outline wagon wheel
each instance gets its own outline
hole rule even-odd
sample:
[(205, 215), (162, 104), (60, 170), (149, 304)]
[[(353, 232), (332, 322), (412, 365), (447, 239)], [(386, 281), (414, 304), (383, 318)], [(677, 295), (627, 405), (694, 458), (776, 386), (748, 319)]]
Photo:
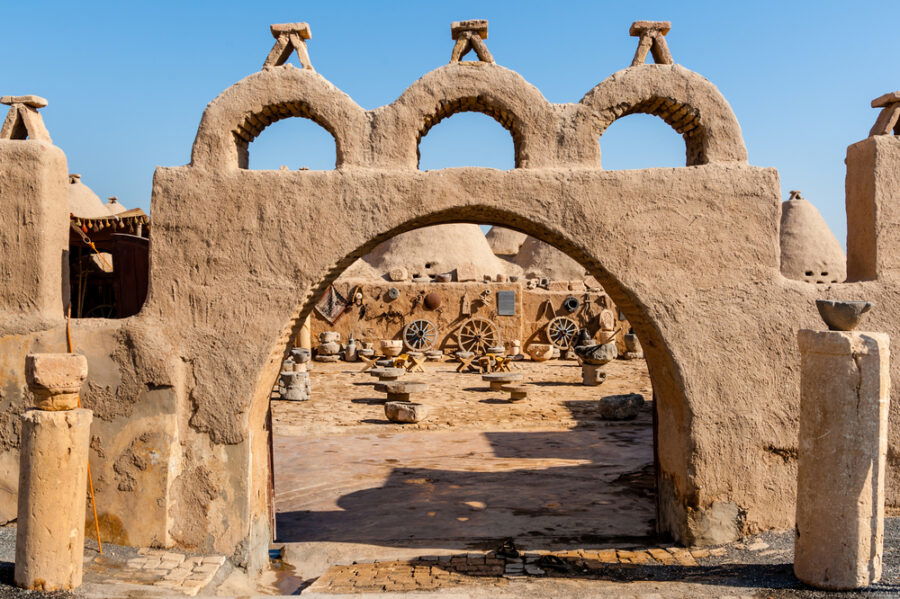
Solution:
[(490, 321), (478, 318), (472, 318), (463, 323), (459, 329), (457, 336), (459, 345), (462, 350), (479, 354), (485, 353), (488, 347), (499, 345), (500, 341), (499, 334), (494, 324)]
[(559, 316), (551, 320), (546, 326), (546, 332), (549, 340), (557, 349), (569, 349), (571, 346), (578, 332), (578, 325), (570, 318), (563, 316)]
[(402, 333), (402, 337), (404, 344), (408, 350), (417, 351), (425, 351), (433, 348), (438, 336), (438, 330), (436, 325), (430, 321), (422, 319), (413, 321), (405, 326)]

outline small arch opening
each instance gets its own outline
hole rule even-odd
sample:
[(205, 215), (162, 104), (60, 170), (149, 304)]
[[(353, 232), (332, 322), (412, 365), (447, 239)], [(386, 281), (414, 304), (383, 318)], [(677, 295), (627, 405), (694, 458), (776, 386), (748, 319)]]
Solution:
[(603, 168), (610, 170), (620, 170), (685, 166), (686, 162), (685, 140), (663, 120), (651, 114), (633, 113), (616, 120), (605, 130), (600, 141)]
[(474, 166), (507, 170), (520, 166), (519, 149), (521, 136), (518, 132), (520, 128), (511, 112), (492, 107), (477, 98), (442, 104), (434, 116), (426, 118), (424, 126), (420, 131), (417, 149), (420, 170), (434, 170), (446, 168)]
[[(239, 167), (243, 169), (264, 170), (331, 170), (339, 165), (339, 151), (334, 131), (306, 102), (287, 102), (266, 107), (256, 114), (250, 114), (232, 131), (237, 149)], [(251, 144), (253, 149), (253, 157), (249, 156)]]

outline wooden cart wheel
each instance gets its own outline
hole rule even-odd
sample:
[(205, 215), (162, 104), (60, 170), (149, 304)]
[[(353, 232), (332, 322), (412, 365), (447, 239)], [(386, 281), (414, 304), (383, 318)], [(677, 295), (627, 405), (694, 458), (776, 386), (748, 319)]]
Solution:
[(489, 347), (500, 345), (500, 338), (496, 326), (491, 322), (487, 320), (478, 318), (471, 318), (461, 325), (457, 334), (458, 341), (459, 345), (462, 350), (481, 354), (486, 353), (486, 349)]
[(546, 326), (546, 331), (548, 339), (556, 348), (563, 350), (570, 349), (575, 338), (578, 332), (578, 326), (574, 320), (564, 316), (560, 316), (552, 319)]
[(438, 329), (436, 325), (428, 320), (421, 319), (413, 321), (405, 326), (402, 333), (402, 338), (405, 346), (408, 350), (415, 351), (425, 351), (433, 348), (437, 340), (438, 334)]

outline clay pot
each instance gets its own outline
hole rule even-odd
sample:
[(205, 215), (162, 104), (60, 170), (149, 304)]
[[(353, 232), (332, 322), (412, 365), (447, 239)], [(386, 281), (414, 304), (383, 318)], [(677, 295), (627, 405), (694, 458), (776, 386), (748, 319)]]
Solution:
[(641, 352), (642, 350), (637, 335), (633, 334), (624, 334), (624, 341), (626, 348), (627, 352)]
[(855, 329), (859, 324), (864, 314), (870, 310), (875, 304), (871, 302), (863, 301), (817, 300), (816, 305), (820, 315), (831, 331), (850, 331)]
[(424, 305), (426, 309), (430, 310), (434, 310), (440, 307), (442, 303), (442, 297), (437, 293), (432, 292), (425, 295), (424, 300)]
[(341, 350), (340, 343), (336, 342), (325, 342), (316, 347), (316, 351), (317, 355), (325, 356), (330, 355), (337, 355)]
[(324, 344), (325, 343), (340, 342), (340, 333), (333, 331), (325, 331), (319, 334), (319, 341)]
[(538, 362), (546, 361), (552, 358), (554, 353), (554, 347), (550, 344), (532, 344), (528, 346), (527, 351), (532, 360)]
[(403, 349), (403, 344), (402, 340), (381, 340), (380, 343), (381, 354), (390, 357), (395, 357), (401, 354)]
[(294, 362), (299, 364), (308, 362), (311, 357), (311, 353), (309, 349), (303, 348), (295, 348), (291, 350), (291, 356)]

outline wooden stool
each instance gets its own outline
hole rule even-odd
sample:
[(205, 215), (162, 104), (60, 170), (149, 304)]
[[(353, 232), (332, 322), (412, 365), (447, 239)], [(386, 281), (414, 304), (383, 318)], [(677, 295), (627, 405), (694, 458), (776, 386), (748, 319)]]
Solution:
[(380, 358), (379, 356), (375, 355), (368, 357), (358, 354), (358, 357), (364, 362), (364, 366), (358, 372), (365, 372), (375, 367), (376, 363)]
[(503, 385), (515, 382), (521, 380), (523, 375), (520, 373), (493, 373), (489, 374), (484, 374), (481, 379), (488, 382), (491, 390), (498, 391), (503, 390)]
[(410, 354), (406, 367), (407, 372), (425, 372), (423, 365), (426, 360), (425, 354)]
[(526, 385), (506, 384), (502, 385), (501, 389), (510, 393), (510, 401), (513, 402), (519, 401), (527, 399), (529, 390), (533, 387), (530, 385)]
[(499, 356), (499, 355), (494, 358), (495, 362), (494, 372), (511, 372), (511, 366), (512, 360), (507, 356)]
[(387, 401), (410, 401), (411, 394), (427, 391), (428, 387), (426, 383), (414, 381), (395, 381), (376, 384), (375, 390), (387, 394)]
[(476, 359), (475, 355), (467, 357), (462, 357), (458, 356), (460, 363), (456, 370), (457, 374), (463, 372), (467, 370), (477, 368), (472, 364)]

